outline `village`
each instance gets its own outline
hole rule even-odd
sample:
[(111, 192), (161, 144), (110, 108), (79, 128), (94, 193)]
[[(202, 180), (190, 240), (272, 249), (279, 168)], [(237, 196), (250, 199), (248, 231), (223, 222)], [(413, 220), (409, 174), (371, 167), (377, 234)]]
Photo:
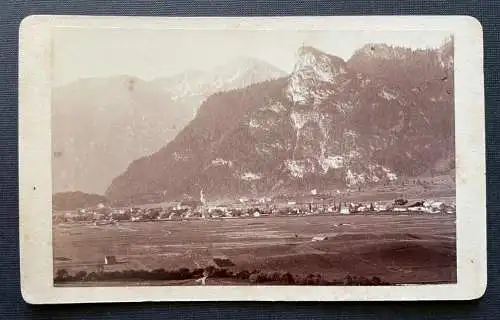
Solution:
[[(454, 277), (453, 251), (449, 245), (455, 241), (454, 231), (456, 207), (454, 197), (420, 200), (402, 197), (381, 201), (349, 201), (340, 197), (331, 198), (316, 194), (281, 197), (241, 198), (230, 201), (207, 202), (201, 192), (200, 199), (129, 207), (112, 207), (101, 203), (91, 208), (54, 212), (55, 239), (59, 242), (54, 251), (54, 283), (61, 286), (85, 283), (158, 283), (166, 285), (262, 284), (371, 285), (408, 282), (408, 272), (417, 280), (431, 273), (437, 275), (433, 281), (447, 281)], [(443, 277), (436, 273), (434, 265), (423, 260), (430, 255), (438, 263), (445, 265), (450, 271)], [(75, 244), (79, 246), (78, 254), (72, 251)], [(400, 271), (392, 272), (396, 263)], [(408, 266), (408, 254), (412, 258)]]
[(198, 200), (188, 200), (154, 206), (142, 207), (113, 207), (99, 204), (95, 207), (68, 211), (58, 211), (53, 214), (53, 223), (68, 223), (85, 222), (97, 225), (110, 224), (122, 221), (135, 222), (158, 221), (177, 221), (199, 219), (215, 219), (256, 218), (270, 216), (278, 217), (324, 215), (375, 215), (390, 214), (394, 215), (401, 214), (428, 214), (455, 215), (456, 207), (454, 200), (447, 202), (428, 199), (411, 201), (401, 198), (390, 201), (375, 201), (363, 202), (341, 201), (333, 199), (309, 199), (305, 201), (276, 199), (265, 197), (256, 199), (242, 198), (235, 201), (222, 203), (207, 203), (202, 197)]
[[(372, 285), (385, 281), (392, 284), (407, 281), (404, 273), (388, 273), (376, 268), (369, 273), (373, 265), (355, 264), (347, 263), (339, 269), (327, 267), (311, 258), (311, 254), (324, 251), (320, 257), (328, 260), (327, 266), (338, 265), (337, 254), (341, 254), (346, 259), (352, 255), (352, 246), (375, 246), (380, 253), (387, 249), (391, 260), (399, 254), (404, 261), (405, 252), (417, 246), (422, 253), (409, 252), (412, 256), (425, 257), (429, 249), (422, 246), (421, 240), (441, 248), (441, 242), (454, 241), (454, 235), (447, 230), (453, 230), (456, 213), (455, 191), (442, 188), (440, 193), (433, 191), (434, 198), (423, 192), (416, 193), (414, 187), (394, 186), (394, 188), (370, 189), (316, 190), (271, 195), (265, 194), (224, 199), (206, 198), (203, 188), (197, 196), (187, 197), (183, 200), (120, 207), (102, 203), (89, 207), (66, 211), (54, 211), (53, 222), (59, 237), (67, 238), (63, 244), (85, 239), (79, 256), (73, 255), (65, 245), (57, 246), (55, 282), (61, 285), (84, 281), (130, 281), (137, 279), (144, 281), (183, 281), (188, 284), (240, 283), (317, 284), (346, 283), (348, 277), (361, 275), (360, 283)], [(442, 259), (446, 265), (452, 266), (452, 253), (445, 250), (435, 259)], [(310, 278), (315, 271), (324, 280), (314, 282)], [(289, 259), (307, 259), (296, 267)], [(269, 266), (266, 259), (276, 260), (276, 266)], [(402, 246), (395, 254), (392, 246)], [(88, 241), (94, 241), (94, 246), (88, 246)], [(215, 268), (213, 272), (208, 272), (209, 268)], [(249, 263), (248, 254), (253, 257)]]

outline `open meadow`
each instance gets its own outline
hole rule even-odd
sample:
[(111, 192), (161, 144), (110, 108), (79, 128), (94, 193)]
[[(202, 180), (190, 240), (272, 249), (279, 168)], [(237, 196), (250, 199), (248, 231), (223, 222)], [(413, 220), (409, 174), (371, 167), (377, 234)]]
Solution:
[[(240, 270), (277, 271), (302, 276), (313, 273), (319, 274), (325, 279), (342, 279), (347, 275), (377, 277), (394, 284), (427, 283), (456, 283), (456, 258), (455, 215), (355, 215), (337, 216), (327, 215), (300, 217), (266, 217), (239, 219), (169, 221), (142, 222), (138, 223), (126, 222), (113, 225), (96, 226), (88, 224), (54, 225), (53, 237), (54, 270), (64, 269), (70, 272), (84, 271), (93, 273), (103, 263), (105, 255), (114, 255), (117, 260), (115, 264), (103, 266), (105, 271), (150, 270), (161, 268), (168, 270), (183, 268), (195, 269), (214, 265), (213, 258), (222, 256), (231, 260), (235, 264), (230, 268), (236, 272)], [(215, 279), (209, 279), (208, 284), (223, 284)], [(311, 241), (314, 236), (321, 236), (321, 241)], [(104, 282), (92, 285), (110, 285)], [(132, 282), (127, 284), (145, 284)]]

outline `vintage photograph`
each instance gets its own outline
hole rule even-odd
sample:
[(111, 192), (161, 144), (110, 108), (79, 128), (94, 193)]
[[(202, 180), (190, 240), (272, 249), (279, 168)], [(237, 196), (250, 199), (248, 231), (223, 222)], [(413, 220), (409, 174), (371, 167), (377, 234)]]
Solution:
[(61, 29), (54, 31), (53, 46), (52, 100), (53, 254), (54, 286), (209, 285), (386, 285), (456, 283), (454, 91), (454, 36), (445, 32), (355, 31), (183, 30)]
[(24, 20), (20, 27), (19, 104), (20, 257), (22, 297), (35, 304), (144, 301), (290, 301), (467, 300), (481, 297), (486, 287), (486, 226), (484, 104), (481, 25), (471, 17), (260, 17), (204, 18), (32, 16)]

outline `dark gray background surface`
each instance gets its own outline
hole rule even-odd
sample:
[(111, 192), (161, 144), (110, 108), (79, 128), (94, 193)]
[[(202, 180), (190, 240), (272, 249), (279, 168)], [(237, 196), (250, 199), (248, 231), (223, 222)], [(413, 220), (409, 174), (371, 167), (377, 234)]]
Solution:
[[(327, 318), (338, 319), (499, 319), (499, 250), (500, 240), (498, 215), (500, 210), (498, 184), (500, 180), (498, 159), (500, 113), (499, 105), (500, 59), (499, 53), (500, 33), (498, 25), (500, 17), (500, 1), (404, 1), (400, 0), (374, 1), (221, 1), (116, 1), (112, 0), (106, 1), (9, 1), (0, 1), (0, 250), (0, 319), (147, 319), (319, 319)], [(488, 288), (485, 296), (480, 300), (467, 302), (409, 302), (363, 303), (214, 303), (151, 303), (48, 306), (34, 306), (26, 304), (21, 297), (19, 281), (18, 208), (17, 130), (18, 56), (18, 30), (21, 19), (32, 14), (123, 15), (160, 16), (235, 16), (312, 15), (389, 15), (412, 14), (453, 15), (470, 15), (475, 17), (483, 24), (485, 45), (484, 64), (485, 68), (488, 222)]]

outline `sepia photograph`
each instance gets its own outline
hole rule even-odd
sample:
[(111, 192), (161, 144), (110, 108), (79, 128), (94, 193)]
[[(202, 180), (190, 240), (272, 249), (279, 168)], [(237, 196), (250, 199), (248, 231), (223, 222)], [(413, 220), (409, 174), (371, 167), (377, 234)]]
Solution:
[(457, 187), (464, 180), (457, 170), (455, 30), (451, 29), (340, 28), (215, 28), (70, 26), (59, 26), (51, 28), (47, 104), (50, 147), (50, 174), (51, 213), (50, 219), (51, 283), (54, 288), (109, 287), (249, 286), (383, 287), (456, 285), (458, 281), (457, 224)]

